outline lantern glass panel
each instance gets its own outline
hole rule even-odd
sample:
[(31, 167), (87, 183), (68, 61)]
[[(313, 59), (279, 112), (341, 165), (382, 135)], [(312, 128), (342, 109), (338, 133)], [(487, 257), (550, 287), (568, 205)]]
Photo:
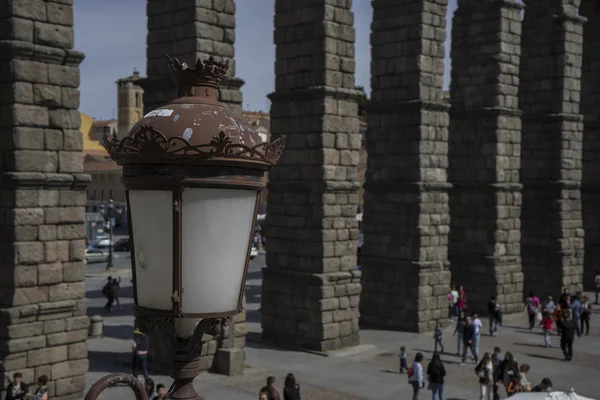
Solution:
[(129, 201), (134, 241), (137, 305), (143, 307), (161, 310), (172, 310), (172, 305), (171, 297), (173, 293), (173, 193), (169, 191), (139, 190), (130, 190), (129, 195)]
[(184, 314), (190, 313), (203, 314), (225, 313), (237, 310), (250, 243), (250, 235), (254, 228), (255, 208), (258, 194), (255, 190), (198, 188), (184, 188), (182, 200), (182, 310)]

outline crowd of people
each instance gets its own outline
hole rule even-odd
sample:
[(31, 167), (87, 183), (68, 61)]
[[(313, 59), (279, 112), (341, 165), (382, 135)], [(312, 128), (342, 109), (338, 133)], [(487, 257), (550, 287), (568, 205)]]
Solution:
[[(527, 364), (519, 365), (511, 352), (507, 351), (502, 358), (500, 347), (495, 347), (492, 353), (485, 352), (480, 358), (479, 345), (484, 326), (477, 313), (468, 314), (467, 296), (462, 285), (458, 290), (453, 286), (448, 291), (448, 318), (453, 323), (456, 316), (456, 325), (452, 335), (456, 337), (456, 356), (460, 356), (461, 366), (466, 364), (469, 353), (476, 366), (474, 371), (480, 387), (480, 400), (495, 400), (500, 398), (500, 388), (504, 388), (507, 398), (519, 392), (544, 392), (552, 390), (552, 381), (546, 377), (535, 387), (526, 377), (531, 367)], [(533, 330), (538, 324), (542, 329), (545, 347), (552, 347), (551, 335), (560, 335), (560, 345), (566, 361), (571, 361), (573, 357), (573, 342), (576, 336), (588, 335), (592, 308), (589, 298), (579, 293), (572, 295), (566, 289), (560, 297), (559, 304), (555, 304), (551, 295), (543, 302), (531, 292), (526, 299), (523, 308), (527, 313), (529, 321), (529, 329)], [(428, 382), (427, 389), (431, 391), (433, 400), (443, 400), (445, 368), (438, 349), (444, 354), (442, 323), (438, 323), (433, 335), (434, 343), (433, 356), (426, 369), (421, 365), (424, 359), (422, 352), (417, 352), (412, 363), (408, 368), (406, 349), (403, 345), (400, 349), (400, 374), (407, 372), (409, 381), (413, 389), (413, 400), (419, 399), (419, 392), (425, 388), (425, 378)], [(492, 296), (487, 305), (489, 317), (489, 335), (493, 337), (498, 335), (499, 328), (502, 324), (502, 307)]]

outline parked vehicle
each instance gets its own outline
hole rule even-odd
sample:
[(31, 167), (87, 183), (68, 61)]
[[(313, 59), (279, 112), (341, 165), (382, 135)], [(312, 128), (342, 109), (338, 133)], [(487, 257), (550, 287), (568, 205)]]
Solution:
[(251, 260), (255, 258), (258, 254), (258, 247), (256, 247), (253, 243), (250, 254), (250, 258)]
[(84, 260), (84, 264), (92, 263), (107, 262), (109, 257), (107, 252), (97, 248), (89, 248), (85, 250)]
[(98, 248), (102, 248), (109, 247), (111, 244), (109, 237), (102, 236), (100, 237), (96, 237), (91, 243), (92, 247)]
[(129, 238), (123, 238), (119, 240), (114, 244), (114, 250), (123, 252), (130, 251), (130, 242)]

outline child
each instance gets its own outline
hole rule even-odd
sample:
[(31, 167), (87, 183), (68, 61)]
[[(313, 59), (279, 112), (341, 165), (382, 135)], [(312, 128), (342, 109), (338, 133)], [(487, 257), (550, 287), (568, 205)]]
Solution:
[(406, 351), (405, 346), (401, 346), (400, 351), (400, 356), (399, 354), (400, 360), (400, 374), (403, 374), (403, 371), (406, 370), (408, 371), (407, 362), (407, 355)]
[(545, 313), (540, 324), (542, 326), (543, 330), (544, 339), (545, 347), (548, 348), (548, 347), (552, 347), (550, 341), (550, 336), (552, 332), (553, 319), (551, 315), (549, 313)]
[(444, 348), (442, 342), (442, 334), (443, 336), (442, 326), (441, 322), (438, 322), (433, 336), (435, 341), (434, 348), (434, 352), (437, 353), (438, 344), (440, 345), (442, 354), (444, 352)]

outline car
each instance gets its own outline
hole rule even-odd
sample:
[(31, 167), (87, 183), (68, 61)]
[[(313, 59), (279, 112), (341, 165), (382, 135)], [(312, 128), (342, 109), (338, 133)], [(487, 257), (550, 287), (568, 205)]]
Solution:
[(102, 248), (109, 247), (111, 243), (110, 239), (107, 237), (102, 236), (100, 237), (96, 237), (91, 243), (93, 247), (98, 248)]
[(109, 257), (108, 253), (100, 249), (96, 248), (89, 248), (85, 250), (84, 260), (84, 264), (104, 262), (108, 262)]
[(130, 251), (130, 243), (129, 238), (123, 238), (119, 240), (114, 244), (114, 250), (117, 251), (121, 251), (123, 252)]
[(254, 245), (253, 244), (251, 250), (250, 254), (250, 258), (251, 260), (255, 258), (258, 254), (258, 247), (257, 247)]

